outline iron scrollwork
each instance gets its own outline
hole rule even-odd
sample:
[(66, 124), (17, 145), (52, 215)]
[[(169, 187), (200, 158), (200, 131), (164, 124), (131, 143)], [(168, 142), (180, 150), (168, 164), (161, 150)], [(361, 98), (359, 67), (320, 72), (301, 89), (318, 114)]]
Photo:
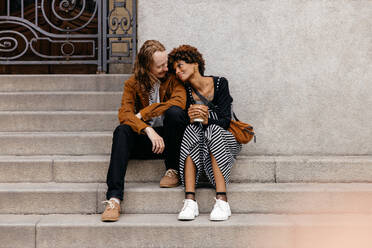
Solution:
[[(3, 57), (0, 52), (0, 59), (1, 60), (7, 59), (9, 60), (13, 60), (17, 59), (21, 57), (26, 53), (28, 48), (28, 43), (29, 45), (27, 38), (21, 33), (17, 31), (10, 30), (6, 31), (0, 31), (0, 35), (6, 34), (6, 32), (8, 36), (2, 37), (0, 39), (0, 51), (1, 52), (4, 53), (13, 53), (12, 55), (12, 56)], [(24, 48), (22, 49), (21, 45), (19, 45), (23, 43)], [(17, 50), (20, 50), (14, 54), (13, 52)]]
[[(10, 5), (9, 1), (7, 7), (11, 6), (11, 11), (0, 15), (0, 65), (15, 64), (63, 64), (76, 63), (97, 65), (97, 71), (107, 71), (107, 63), (133, 63), (136, 49), (136, 0), (131, 0), (132, 10), (127, 8), (128, 0), (112, 0), (114, 4), (110, 7), (109, 0), (21, 0), (21, 5)], [(121, 43), (127, 47), (127, 52), (112, 53), (112, 44)], [(40, 49), (48, 45), (53, 51), (48, 53)], [(28, 59), (23, 59), (26, 54)], [(113, 59), (115, 56), (118, 60)]]
[[(10, 52), (14, 51), (17, 47), (18, 46), (18, 42), (15, 38), (11, 37), (3, 37), (5, 38), (0, 38), (0, 52)], [(13, 47), (12, 45), (13, 43)]]
[(75, 9), (77, 0), (64, 0), (62, 1), (61, 1), (59, 5), (59, 9), (63, 11), (68, 12), (73, 11), (71, 10)]
[[(82, 17), (83, 14), (86, 13), (87, 0), (80, 0), (80, 5), (81, 7), (79, 13), (73, 13), (77, 5), (77, 0), (53, 0), (50, 6), (47, 0), (42, 0), (41, 5), (41, 10), (44, 18), (46, 22), (47, 21), (50, 26), (59, 31), (66, 32), (75, 32), (83, 29), (89, 25), (93, 20), (96, 16), (98, 8), (98, 1), (96, 1), (93, 13), (91, 15), (87, 21), (83, 22), (83, 25), (79, 26), (75, 28), (71, 28), (71, 23), (67, 23), (79, 19), (79, 21), (85, 21)], [(66, 28), (61, 28), (63, 27), (58, 26), (50, 19), (46, 13), (46, 9), (51, 9), (53, 14), (56, 19), (56, 22), (62, 21), (62, 25), (66, 25)], [(58, 10), (66, 14), (71, 16), (69, 17), (63, 17), (58, 11)]]
[[(108, 63), (130, 63), (134, 64), (134, 60), (136, 51), (137, 40), (136, 33), (136, 1), (131, 1), (131, 10), (127, 0), (113, 0), (112, 5), (112, 9), (108, 12), (107, 16), (108, 24), (107, 23), (108, 30), (104, 33), (107, 34), (108, 42), (109, 53), (107, 56)], [(117, 48), (114, 52), (114, 46), (119, 47), (119, 52)]]
[[(126, 1), (122, 2), (116, 2), (115, 0), (114, 4), (114, 8), (110, 11), (108, 20), (112, 20), (109, 23), (109, 28), (114, 34), (118, 32), (119, 27), (126, 35), (133, 26), (133, 18), (130, 12), (127, 7), (127, 3)], [(118, 11), (119, 9), (123, 11), (124, 11), (124, 15), (118, 15)]]

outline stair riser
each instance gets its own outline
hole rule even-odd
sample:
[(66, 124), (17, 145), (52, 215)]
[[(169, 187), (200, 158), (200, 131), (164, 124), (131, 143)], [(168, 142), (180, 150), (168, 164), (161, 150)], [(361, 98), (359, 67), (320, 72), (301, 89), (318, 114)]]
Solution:
[[(372, 213), (372, 189), (368, 191), (356, 188), (352, 190), (348, 189), (343, 190), (339, 188), (335, 190), (325, 191), (325, 189), (305, 189), (295, 186), (290, 189), (261, 189), (255, 189), (253, 185), (246, 185), (247, 189), (232, 188), (228, 190), (228, 198), (233, 213), (264, 213), (289, 214), (312, 213), (316, 214), (323, 213)], [(102, 202), (105, 198), (106, 186), (101, 184), (97, 192), (97, 185), (93, 184), (63, 188), (55, 188), (47, 185), (43, 188), (32, 189), (31, 187), (26, 190), (22, 189), (17, 189), (17, 185), (1, 186), (0, 197), (0, 214), (59, 214), (64, 213), (79, 214), (101, 213), (104, 209)], [(162, 213), (177, 214), (183, 206), (184, 193), (181, 187), (173, 189), (161, 189), (156, 187), (138, 188), (139, 187), (127, 184), (122, 209), (126, 214), (135, 213), (157, 214)], [(214, 205), (215, 190), (211, 189), (197, 189), (197, 197), (200, 213), (209, 213)]]
[(269, 247), (282, 248), (348, 248), (352, 247), (363, 248), (369, 248), (372, 242), (370, 216), (355, 215), (341, 216), (285, 215), (234, 215), (226, 222), (212, 222), (208, 220), (208, 215), (200, 215), (193, 221), (183, 222), (177, 221), (176, 215), (127, 215), (121, 217), (119, 221), (114, 223), (101, 223), (99, 215), (60, 215), (36, 216), (0, 215), (0, 232), (1, 248), (21, 248), (26, 247), (47, 248), (51, 247), (62, 248), (76, 248), (85, 247), (106, 248), (107, 246), (115, 248), (128, 247), (225, 247), (257, 248)]
[(35, 232), (35, 227), (31, 226), (22, 226), (16, 225), (18, 226), (6, 226), (4, 227), (0, 226), (0, 239), (2, 243), (0, 246), (2, 248), (22, 248), (26, 247), (33, 248), (35, 247), (35, 239), (36, 241)]
[[(217, 226), (212, 228), (211, 226), (193, 227), (179, 227), (175, 228), (171, 226), (158, 227), (144, 226), (117, 227), (97, 228), (92, 235), (92, 228), (78, 228), (75, 232), (67, 228), (59, 227), (45, 227), (41, 226), (37, 228), (38, 236), (38, 248), (49, 248), (52, 242), (55, 248), (64, 247), (76, 248), (85, 247), (105, 248), (109, 242), (111, 248), (134, 247), (211, 247), (215, 248), (219, 247), (223, 248), (228, 247), (264, 247), (291, 248), (288, 244), (291, 237), (291, 227), (281, 227), (239, 226)], [(79, 239), (76, 243), (72, 244), (71, 239)], [(120, 237), (113, 242), (111, 241), (116, 237)], [(270, 239), (264, 238), (270, 235)], [(64, 233), (59, 236), (58, 233)]]
[(11, 183), (20, 182), (18, 183), (27, 182), (49, 182), (53, 180), (53, 164), (52, 160), (37, 160), (33, 161), (0, 161), (0, 183)]
[(67, 134), (64, 136), (60, 134), (56, 135), (51, 134), (51, 135), (9, 135), (0, 137), (0, 155), (76, 155), (95, 154), (97, 155), (110, 153), (112, 140), (112, 134), (104, 134), (78, 135), (80, 134), (72, 135)]
[[(109, 165), (109, 158), (105, 161), (95, 163), (87, 162), (83, 163), (75, 162), (55, 161), (54, 165), (55, 171), (55, 180), (58, 182), (106, 182), (106, 176)], [(265, 183), (270, 182), (274, 182), (274, 165), (270, 162), (252, 161), (248, 162), (244, 160), (238, 160), (232, 170), (231, 182), (260, 182)], [(126, 182), (159, 182), (165, 171), (165, 166), (162, 160), (155, 161), (151, 160), (137, 160), (133, 161), (130, 161), (128, 166), (127, 173), (125, 178)], [(87, 171), (91, 171), (88, 175), (84, 175)]]
[[(302, 191), (296, 192), (274, 191), (250, 191), (246, 192), (236, 191), (228, 191), (228, 199), (233, 213), (259, 213), (294, 214), (309, 213), (313, 214), (326, 213), (372, 213), (372, 188), (370, 192), (310, 192)], [(183, 206), (184, 193), (171, 191), (157, 192), (129, 191), (124, 195), (125, 201), (123, 205), (123, 211), (127, 213), (170, 213), (177, 214)], [(211, 189), (199, 189), (196, 196), (199, 206), (200, 213), (210, 213), (214, 204), (215, 191)], [(99, 213), (104, 212), (104, 207), (101, 203), (105, 198), (106, 191), (101, 189), (98, 195), (99, 199), (97, 204)]]
[(54, 213), (63, 214), (89, 214), (96, 213), (96, 190), (90, 190), (92, 191), (58, 192), (0, 192), (0, 214), (56, 214)]
[[(294, 231), (294, 227), (284, 220), (280, 221), (278, 225), (275, 221), (257, 221), (255, 217), (243, 216), (231, 216), (232, 225), (227, 222), (213, 223), (208, 220), (206, 216), (199, 216), (195, 222), (180, 222), (176, 220), (176, 216), (162, 215), (152, 216), (122, 216), (119, 222), (113, 223), (101, 223), (99, 215), (87, 216), (37, 216), (33, 217), (17, 216), (0, 216), (0, 218), (14, 219), (0, 228), (0, 238), (13, 248), (33, 247), (42, 248), (46, 247), (67, 248), (78, 248), (85, 247), (106, 248), (107, 246), (115, 248), (130, 247), (226, 247), (227, 242), (229, 247), (265, 247), (292, 248)], [(151, 225), (143, 224), (145, 218), (150, 219)], [(19, 237), (20, 233), (24, 234), (20, 241)], [(18, 218), (18, 225), (13, 224)], [(137, 218), (139, 223), (133, 222)], [(238, 218), (244, 221), (239, 223)], [(269, 234), (270, 239), (266, 239)], [(17, 233), (12, 230), (17, 230)]]
[(297, 182), (305, 182), (309, 183), (316, 182), (322, 183), (333, 182), (343, 182), (347, 183), (354, 182), (372, 182), (372, 157), (360, 157), (341, 157), (317, 159), (316, 157), (303, 160), (289, 159), (278, 159), (276, 162), (276, 177), (278, 183)]
[(75, 114), (59, 114), (54, 112), (50, 114), (46, 113), (40, 114), (36, 112), (32, 113), (23, 112), (21, 113), (14, 112), (5, 114), (0, 112), (0, 132), (32, 132), (75, 131), (73, 132), (82, 131), (113, 131), (118, 124), (117, 111), (113, 113), (109, 112), (110, 113), (85, 113), (83, 112)]
[[(5, 161), (0, 161), (0, 183), (21, 182), (52, 182), (52, 181), (64, 183), (74, 182), (75, 183), (102, 183), (106, 182), (106, 177), (109, 164), (109, 156), (104, 159), (88, 160), (70, 160), (54, 158), (37, 160), (28, 160), (20, 161), (16, 159)], [(270, 161), (257, 161), (253, 160), (249, 161), (242, 159), (237, 161), (232, 171), (231, 182), (259, 182), (266, 183), (275, 181), (274, 176), (274, 164)], [(125, 179), (128, 182), (159, 182), (165, 171), (165, 166), (163, 160), (130, 160)]]
[[(291, 183), (349, 182), (372, 182), (372, 160), (368, 159), (361, 160), (355, 159), (314, 159), (306, 160), (299, 158), (295, 161), (294, 159), (286, 160), (282, 158), (277, 158), (243, 157), (239, 157), (232, 169), (231, 182), (238, 182), (251, 183), (255, 182), (266, 183), (280, 182)], [(5, 158), (0, 161), (0, 183), (13, 182), (49, 182), (53, 181), (57, 182), (94, 183), (102, 183), (106, 181), (106, 176), (109, 164), (109, 156), (105, 156), (97, 159), (90, 158), (82, 159), (78, 157), (56, 158), (53, 157), (41, 159), (35, 158), (29, 158), (22, 160), (18, 158)], [(164, 175), (165, 168), (163, 160), (130, 160), (125, 180), (128, 182), (159, 182), (160, 178)]]
[(115, 111), (120, 107), (121, 93), (98, 93), (90, 94), (91, 93), (58, 94), (53, 93), (47, 94), (37, 94), (39, 93), (31, 94), (2, 94), (0, 97), (0, 111), (62, 111), (85, 110), (89, 110), (104, 111), (102, 110)]
[(36, 91), (122, 91), (123, 87), (123, 83), (130, 75), (0, 75), (0, 92), (13, 92)]
[[(37, 238), (38, 248), (49, 248), (51, 243), (57, 248), (68, 247), (73, 248), (86, 247), (105, 248), (109, 242), (111, 247), (115, 248), (128, 247), (209, 247), (213, 248), (217, 247), (258, 248), (266, 247), (285, 248), (348, 248), (352, 247), (365, 248), (369, 248), (372, 241), (370, 234), (372, 231), (372, 227), (323, 227), (319, 226), (309, 227), (282, 226), (276, 225), (237, 225), (227, 226), (215, 224), (214, 226), (180, 227), (165, 226), (163, 227), (154, 226), (123, 227), (90, 228), (78, 227), (73, 229), (68, 227), (45, 227), (41, 226), (37, 228)], [(121, 237), (113, 242), (114, 237)], [(76, 240), (76, 242), (71, 242), (71, 240)]]
[(0, 215), (0, 241), (1, 239), (0, 248), (22, 248), (26, 247), (35, 248), (36, 240), (36, 224), (41, 220), (40, 216), (29, 216), (21, 215), (23, 216), (12, 215), (8, 215), (4, 216)]

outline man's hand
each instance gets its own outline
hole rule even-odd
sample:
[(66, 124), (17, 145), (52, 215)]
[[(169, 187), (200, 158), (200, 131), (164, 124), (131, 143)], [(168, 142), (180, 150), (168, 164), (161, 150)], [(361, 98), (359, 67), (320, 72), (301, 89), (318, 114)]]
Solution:
[(156, 154), (160, 154), (164, 151), (165, 145), (162, 137), (157, 134), (155, 130), (151, 127), (146, 127), (144, 130), (144, 131), (152, 143), (152, 152), (154, 152)]

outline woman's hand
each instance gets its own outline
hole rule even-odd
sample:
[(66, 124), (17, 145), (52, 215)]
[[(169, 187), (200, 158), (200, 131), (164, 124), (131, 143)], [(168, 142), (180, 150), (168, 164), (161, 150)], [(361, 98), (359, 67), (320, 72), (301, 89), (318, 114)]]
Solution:
[(205, 125), (208, 124), (208, 114), (209, 116), (208, 110), (208, 106), (200, 104), (193, 104), (195, 105), (191, 105), (188, 110), (188, 114), (190, 118), (190, 123), (194, 123), (195, 121), (195, 119), (202, 119), (202, 123)]
[(152, 152), (154, 152), (156, 154), (160, 154), (164, 151), (165, 145), (162, 137), (156, 133), (156, 131), (151, 127), (146, 127), (144, 130), (144, 131), (152, 143)]

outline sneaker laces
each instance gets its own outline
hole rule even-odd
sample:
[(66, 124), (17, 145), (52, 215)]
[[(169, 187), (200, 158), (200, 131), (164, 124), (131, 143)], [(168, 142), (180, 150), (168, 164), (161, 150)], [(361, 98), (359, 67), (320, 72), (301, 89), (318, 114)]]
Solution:
[(115, 206), (114, 202), (109, 200), (102, 201), (103, 204), (109, 205), (110, 210), (111, 209), (114, 209), (115, 207)]
[(172, 177), (173, 175), (177, 175), (178, 174), (176, 170), (172, 169), (168, 169), (165, 174), (165, 176)]
[(216, 208), (218, 208), (223, 211), (227, 211), (226, 210), (223, 206), (223, 203), (220, 201), (224, 201), (216, 198), (214, 198), (216, 202), (212, 211)]
[(190, 206), (192, 202), (190, 202), (194, 200), (189, 199), (185, 199), (183, 200), (184, 204), (184, 205), (181, 211), (183, 211), (187, 208), (189, 207), (189, 204)]

